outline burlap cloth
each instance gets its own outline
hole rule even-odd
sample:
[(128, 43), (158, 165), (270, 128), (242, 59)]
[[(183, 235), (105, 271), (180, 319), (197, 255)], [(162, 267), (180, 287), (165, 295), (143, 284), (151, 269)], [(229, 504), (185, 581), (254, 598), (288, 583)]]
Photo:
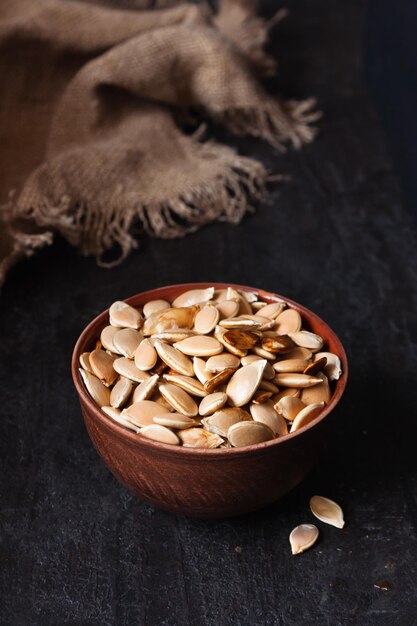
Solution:
[(269, 96), (254, 76), (275, 71), (274, 61), (264, 52), (269, 24), (257, 16), (250, 0), (223, 0), (216, 15), (207, 7), (159, 1), (156, 9), (148, 10), (149, 0), (136, 0), (134, 11), (72, 0), (0, 0), (0, 282), (16, 260), (51, 242), (55, 233), (59, 233), (84, 254), (94, 255), (104, 265), (110, 250), (116, 250), (118, 262), (137, 244), (131, 229), (161, 237), (178, 237), (216, 219), (237, 223), (250, 205), (251, 198), (263, 199), (268, 175), (262, 163), (238, 155), (230, 147), (202, 140), (199, 133), (187, 134), (180, 127), (186, 115), (203, 119), (208, 117), (226, 125), (232, 132), (252, 134), (282, 148), (287, 141), (298, 147), (315, 137), (310, 125), (317, 117), (310, 100), (301, 102), (277, 100)]

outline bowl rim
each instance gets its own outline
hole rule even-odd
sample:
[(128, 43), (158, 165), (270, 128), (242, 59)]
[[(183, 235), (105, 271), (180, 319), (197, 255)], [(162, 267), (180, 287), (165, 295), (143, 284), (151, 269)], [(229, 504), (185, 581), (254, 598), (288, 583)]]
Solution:
[(264, 298), (274, 302), (283, 301), (291, 307), (299, 311), (308, 322), (312, 319), (323, 325), (326, 331), (326, 338), (331, 336), (342, 364), (342, 375), (336, 382), (335, 389), (329, 402), (318, 416), (307, 425), (292, 433), (269, 441), (244, 447), (207, 449), (199, 448), (191, 448), (166, 444), (141, 437), (120, 425), (104, 413), (93, 400), (85, 388), (79, 370), (79, 358), (82, 353), (86, 337), (95, 329), (107, 325), (109, 308), (105, 310), (95, 317), (84, 329), (77, 340), (72, 354), (71, 367), (73, 381), (80, 400), (85, 404), (92, 415), (114, 434), (133, 445), (168, 456), (175, 456), (182, 455), (187, 458), (204, 458), (211, 460), (240, 457), (254, 454), (262, 450), (287, 444), (318, 426), (330, 414), (340, 401), (345, 391), (348, 378), (348, 362), (346, 352), (339, 338), (329, 325), (312, 311), (295, 301), (273, 292), (266, 291), (262, 289), (233, 283), (205, 282), (194, 282), (167, 285), (140, 292), (122, 300), (135, 306), (141, 301), (146, 302), (158, 293), (157, 298), (164, 298), (159, 292), (166, 290), (179, 290), (202, 289), (213, 286), (216, 290), (230, 287), (240, 290), (256, 293), (259, 298)]

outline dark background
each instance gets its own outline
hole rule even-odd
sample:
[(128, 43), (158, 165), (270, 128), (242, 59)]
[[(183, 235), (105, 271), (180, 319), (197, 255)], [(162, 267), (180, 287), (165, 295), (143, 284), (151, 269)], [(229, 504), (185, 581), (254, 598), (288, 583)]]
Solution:
[[(269, 84), (272, 91), (298, 97), (316, 95), (325, 114), (317, 141), (302, 151), (283, 155), (253, 139), (235, 140), (219, 128), (216, 135), (238, 147), (242, 153), (257, 156), (273, 171), (292, 174), (292, 182), (272, 189), (272, 203), (247, 216), (239, 227), (212, 225), (181, 241), (142, 240), (141, 247), (120, 267), (104, 271), (61, 240), (11, 271), (1, 297), (0, 323), (3, 355), (1, 362), (0, 473), (1, 477), (0, 624), (9, 626), (50, 625), (270, 626), (412, 625), (417, 623), (416, 561), (417, 491), (416, 451), (417, 291), (417, 232), (413, 206), (412, 158), (417, 144), (410, 139), (415, 118), (415, 70), (410, 52), (413, 6), (407, 3), (319, 0), (292, 0), (290, 17), (273, 33), (272, 48), (280, 63), (281, 76)], [(114, 300), (164, 284), (203, 280), (233, 281), (276, 291), (311, 307), (337, 331), (348, 351), (352, 376), (339, 413), (340, 433), (319, 466), (299, 488), (269, 508), (239, 519), (205, 522), (180, 518), (157, 510), (131, 496), (104, 467), (87, 437), (70, 376), (70, 357), (75, 340), (86, 323)], [(287, 535), (296, 524), (314, 521), (308, 509), (308, 498), (315, 493), (334, 498), (345, 510), (346, 528), (341, 531), (318, 522), (321, 534), (319, 544), (301, 556), (291, 557)], [(381, 122), (366, 88), (367, 75), (390, 137), (390, 147), (407, 192), (403, 197), (383, 133)], [(387, 581), (390, 592), (374, 587), (379, 581)], [(263, 2), (266, 15), (279, 3)]]

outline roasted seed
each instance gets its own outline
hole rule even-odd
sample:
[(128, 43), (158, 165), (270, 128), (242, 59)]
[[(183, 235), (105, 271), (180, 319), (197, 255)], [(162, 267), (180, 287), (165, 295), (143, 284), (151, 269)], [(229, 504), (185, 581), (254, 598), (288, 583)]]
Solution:
[(342, 508), (337, 503), (327, 498), (320, 496), (313, 496), (310, 500), (310, 508), (313, 514), (319, 519), (325, 523), (329, 524), (341, 529), (345, 525)]
[(257, 389), (262, 379), (266, 363), (265, 359), (240, 368), (234, 373), (227, 386), (226, 392), (228, 397), (228, 400), (231, 405), (240, 407), (248, 403)]
[(159, 390), (162, 395), (169, 404), (178, 412), (189, 417), (195, 417), (198, 413), (198, 409), (197, 405), (191, 396), (186, 391), (175, 385), (170, 383), (160, 385)]
[(245, 411), (239, 408), (229, 408), (225, 409), (222, 409), (209, 416), (204, 419), (204, 426), (208, 431), (224, 437), (226, 437), (231, 426), (239, 422), (250, 420), (250, 415)]
[(269, 427), (274, 434), (275, 437), (279, 437), (288, 434), (288, 428), (285, 419), (274, 410), (273, 402), (269, 401), (261, 404), (257, 404), (253, 402), (250, 405), (250, 412), (254, 421), (262, 423)]
[(255, 393), (252, 398), (252, 402), (255, 404), (262, 404), (266, 402), (270, 399), (274, 392), (270, 391), (260, 390), (258, 387), (258, 389)]
[(224, 319), (236, 317), (239, 311), (239, 302), (232, 300), (224, 300), (216, 303), (216, 308), (219, 310), (220, 318)]
[(144, 400), (134, 403), (122, 411), (121, 415), (123, 417), (141, 428), (145, 426), (153, 424), (153, 418), (155, 415), (162, 414), (161, 405), (156, 402), (148, 400)]
[(113, 367), (116, 372), (122, 376), (139, 383), (149, 378), (149, 374), (138, 369), (134, 363), (129, 359), (125, 357), (122, 357), (115, 360), (113, 364)]
[(275, 376), (274, 381), (277, 385), (283, 385), (281, 386), (301, 388), (311, 387), (318, 384), (322, 382), (321, 378), (309, 376), (304, 374), (296, 373), (280, 373)]
[(312, 524), (302, 524), (293, 529), (293, 530), (290, 534), (289, 539), (293, 556), (294, 555), (299, 554), (305, 551), (313, 545), (318, 540), (319, 532), (316, 526)]
[(91, 369), (96, 376), (108, 387), (114, 383), (117, 378), (117, 374), (113, 367), (114, 361), (114, 357), (111, 356), (103, 350), (93, 350), (89, 356), (89, 362)]
[(183, 389), (192, 395), (204, 398), (207, 394), (202, 383), (194, 378), (177, 374), (164, 374), (164, 379), (168, 382), (172, 383)]
[(219, 323), (220, 326), (228, 330), (255, 330), (261, 328), (261, 323), (256, 320), (241, 316), (237, 316), (239, 317), (223, 319)]
[(216, 355), (222, 352), (223, 348), (219, 341), (216, 338), (203, 335), (198, 335), (183, 340), (174, 344), (174, 347), (181, 351), (184, 354), (191, 356), (203, 357)]
[(102, 344), (105, 349), (110, 351), (116, 353), (117, 351), (113, 343), (113, 339), (115, 335), (119, 330), (119, 329), (113, 326), (109, 325), (104, 328), (101, 333), (100, 338)]
[(292, 332), (296, 332), (300, 330), (302, 325), (302, 319), (300, 314), (294, 309), (289, 308), (285, 310), (281, 313), (275, 318), (276, 324), (276, 330), (278, 334), (283, 335), (287, 335)]
[(145, 318), (147, 318), (154, 314), (163, 310), (170, 308), (170, 304), (167, 301), (160, 299), (156, 300), (153, 300), (146, 303), (143, 307), (143, 314)]
[(114, 386), (111, 391), (110, 398), (110, 402), (111, 406), (115, 408), (119, 408), (123, 406), (127, 401), (131, 394), (133, 387), (132, 382), (128, 379), (124, 377), (120, 377)]
[(233, 447), (242, 447), (257, 444), (268, 441), (274, 438), (274, 434), (269, 427), (262, 423), (254, 421), (243, 421), (231, 426), (228, 431), (227, 436)]
[(158, 415), (153, 418), (154, 423), (164, 426), (168, 428), (179, 429), (189, 428), (198, 425), (198, 422), (182, 414), (173, 412), (171, 413), (162, 413)]
[(157, 385), (159, 379), (158, 375), (153, 375), (139, 384), (136, 388), (133, 393), (133, 402), (136, 403), (144, 400), (148, 400), (152, 395)]
[(339, 379), (342, 373), (341, 364), (340, 358), (336, 355), (332, 353), (328, 352), (319, 352), (314, 355), (314, 362), (320, 361), (322, 358), (326, 358), (327, 362), (325, 366), (323, 371), (330, 381)]
[(209, 333), (213, 331), (219, 320), (220, 316), (219, 310), (213, 306), (205, 306), (197, 313), (194, 324), (194, 327), (197, 332), (204, 335)]
[(80, 368), (79, 370), (85, 386), (88, 392), (92, 398), (100, 407), (109, 405), (110, 401), (110, 391), (95, 375)]
[(309, 373), (304, 371), (308, 365), (308, 361), (301, 359), (286, 359), (281, 361), (277, 361), (273, 366), (274, 370), (279, 373)]
[(169, 429), (164, 426), (157, 424), (154, 424), (143, 427), (140, 431), (140, 435), (146, 438), (162, 443), (173, 445), (179, 445), (180, 441), (176, 434)]
[(306, 426), (318, 417), (325, 405), (322, 401), (321, 403), (313, 404), (308, 405), (299, 412), (297, 414), (292, 424), (290, 432), (294, 432)]
[(214, 392), (217, 388), (227, 382), (231, 376), (236, 370), (229, 368), (222, 371), (214, 375), (208, 380), (204, 384), (204, 388), (206, 392), (210, 394)]
[(315, 376), (317, 374), (322, 370), (324, 370), (324, 368), (327, 362), (327, 357), (323, 357), (319, 359), (309, 363), (305, 368), (303, 372), (304, 373), (306, 374)]
[(214, 413), (220, 409), (226, 404), (227, 400), (227, 396), (225, 392), (216, 392), (208, 395), (200, 402), (199, 409), (199, 414), (202, 416), (206, 416), (210, 415)]
[(116, 301), (110, 306), (109, 313), (110, 323), (115, 326), (124, 328), (127, 327), (135, 329), (140, 328), (143, 322), (143, 318), (139, 311), (122, 301)]
[(258, 343), (259, 339), (258, 335), (254, 333), (246, 331), (238, 330), (229, 330), (224, 333), (223, 338), (226, 343), (231, 346), (240, 350), (247, 350), (251, 349)]
[(205, 367), (206, 371), (213, 373), (217, 373), (225, 369), (237, 369), (240, 364), (239, 358), (234, 355), (227, 353), (223, 353), (218, 355), (210, 357), (207, 361)]
[(229, 344), (224, 340), (224, 336), (227, 331), (223, 328), (218, 325), (215, 329), (214, 334), (217, 340), (225, 347), (227, 351), (238, 357), (243, 357), (247, 355), (247, 350), (244, 350), (236, 348), (230, 344)]
[(213, 298), (214, 294), (214, 287), (210, 287), (205, 289), (196, 289), (187, 291), (183, 293), (175, 299), (172, 303), (172, 307), (189, 307), (196, 304), (209, 301)]
[(316, 404), (322, 402), (328, 403), (331, 396), (331, 392), (326, 375), (321, 372), (314, 378), (319, 379), (320, 383), (307, 389), (306, 388), (302, 389), (300, 397), (302, 401), (306, 404)]
[(90, 352), (85, 352), (80, 355), (79, 361), (81, 366), (84, 370), (88, 372), (93, 373), (89, 360)]
[(186, 376), (193, 376), (194, 373), (193, 364), (190, 359), (174, 347), (159, 340), (156, 340), (154, 346), (161, 359), (174, 370)]
[(172, 308), (155, 313), (145, 320), (142, 331), (145, 336), (161, 333), (169, 330), (184, 329), (193, 329), (195, 317), (199, 309), (197, 306), (191, 306), (186, 308)]
[(323, 341), (322, 337), (314, 333), (305, 330), (301, 330), (296, 332), (289, 332), (288, 334), (297, 346), (307, 348), (313, 352), (317, 352), (321, 349), (323, 345)]
[(189, 428), (184, 430), (179, 430), (178, 435), (183, 444), (184, 447), (195, 448), (205, 448), (210, 449), (217, 448), (225, 441), (220, 436), (209, 432), (201, 428)]
[(148, 371), (152, 369), (156, 364), (158, 355), (154, 347), (150, 343), (149, 339), (143, 339), (138, 346), (134, 354), (134, 359), (136, 367), (142, 371)]
[(204, 385), (208, 380), (213, 377), (212, 373), (206, 371), (206, 363), (203, 359), (198, 357), (193, 357), (193, 368), (195, 375), (200, 382)]
[(281, 302), (274, 302), (262, 307), (262, 310), (261, 315), (265, 317), (270, 317), (268, 318), (275, 319), (285, 308), (285, 303)]
[(288, 421), (293, 421), (301, 410), (305, 408), (306, 405), (297, 397), (291, 396), (284, 396), (279, 401), (274, 404), (274, 409)]
[(117, 353), (129, 358), (132, 358), (135, 352), (143, 338), (142, 333), (132, 328), (124, 328), (115, 332), (113, 339), (113, 344), (116, 349)]
[(182, 329), (178, 328), (156, 333), (150, 336), (150, 341), (153, 342), (157, 339), (163, 340), (165, 342), (173, 344), (187, 338), (195, 336), (195, 332), (190, 329)]
[(104, 413), (115, 421), (119, 424), (137, 433), (139, 432), (139, 428), (121, 416), (121, 411), (116, 408), (112, 406), (103, 406), (101, 408)]

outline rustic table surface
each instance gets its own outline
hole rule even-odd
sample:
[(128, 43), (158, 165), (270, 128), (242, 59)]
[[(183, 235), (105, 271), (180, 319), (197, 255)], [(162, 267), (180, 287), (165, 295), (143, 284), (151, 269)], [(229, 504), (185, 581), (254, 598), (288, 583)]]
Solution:
[[(240, 226), (212, 225), (181, 241), (143, 240), (141, 247), (121, 266), (108, 271), (97, 268), (93, 260), (80, 257), (62, 241), (12, 270), (1, 297), (0, 325), (2, 337), (0, 447), (1, 493), (0, 624), (10, 626), (37, 624), (182, 626), (347, 625), (409, 626), (416, 623), (416, 538), (417, 510), (416, 431), (417, 229), (412, 217), (407, 214), (376, 116), (364, 86), (361, 63), (365, 2), (348, 2), (293, 0), (290, 17), (274, 32), (273, 44), (283, 77), (269, 83), (272, 90), (297, 96), (316, 94), (325, 113), (317, 141), (305, 150), (284, 155), (253, 139), (234, 141), (226, 132), (217, 134), (247, 154), (258, 156), (274, 171), (292, 174), (292, 182), (272, 189), (272, 204), (246, 217)], [(174, 517), (136, 499), (112, 477), (93, 449), (83, 424), (69, 369), (72, 347), (84, 325), (116, 299), (164, 284), (198, 280), (233, 281), (272, 290), (304, 303), (331, 324), (347, 347), (351, 368), (350, 384), (339, 412), (340, 433), (325, 458), (301, 486), (273, 506), (242, 518), (208, 522)], [(287, 535), (296, 524), (314, 521), (308, 509), (309, 497), (316, 493), (336, 499), (345, 511), (346, 525), (343, 531), (319, 523), (321, 538), (314, 548), (299, 557), (291, 556)]]

